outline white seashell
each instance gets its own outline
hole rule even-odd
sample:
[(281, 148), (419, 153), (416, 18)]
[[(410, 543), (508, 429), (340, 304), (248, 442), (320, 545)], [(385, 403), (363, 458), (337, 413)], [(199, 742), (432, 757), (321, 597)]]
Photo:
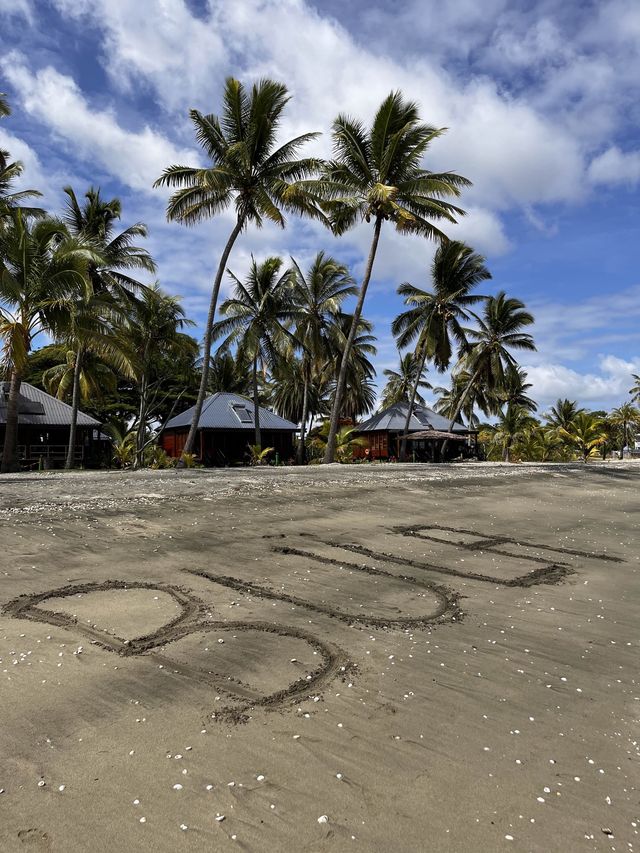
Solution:
[(318, 823), (321, 824), (327, 823), (329, 819), (327, 815), (321, 815), (317, 820)]

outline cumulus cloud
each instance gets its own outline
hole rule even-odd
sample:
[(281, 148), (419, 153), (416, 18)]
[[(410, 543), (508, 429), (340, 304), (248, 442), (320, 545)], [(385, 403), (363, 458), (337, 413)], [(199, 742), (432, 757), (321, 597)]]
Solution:
[(539, 403), (541, 409), (548, 408), (557, 398), (567, 398), (579, 401), (581, 405), (614, 407), (629, 401), (628, 392), (632, 384), (631, 374), (640, 372), (640, 358), (629, 361), (610, 354), (601, 357), (598, 364), (599, 370), (582, 373), (559, 363), (549, 362), (524, 367), (528, 373), (528, 381), (532, 383), (532, 395)]
[(609, 185), (624, 184), (632, 186), (640, 182), (640, 151), (623, 152), (616, 146), (612, 146), (600, 155), (593, 159), (589, 167), (588, 174), (590, 181), (594, 184), (602, 184)]
[(191, 150), (178, 148), (162, 134), (146, 125), (141, 129), (131, 131), (121, 127), (113, 110), (93, 110), (72, 77), (60, 73), (50, 66), (35, 72), (31, 71), (24, 56), (13, 51), (0, 61), (2, 71), (19, 95), (25, 110), (46, 125), (60, 138), (64, 140), (70, 153), (100, 166), (127, 186), (151, 193), (152, 183), (170, 163), (198, 163), (198, 154)]

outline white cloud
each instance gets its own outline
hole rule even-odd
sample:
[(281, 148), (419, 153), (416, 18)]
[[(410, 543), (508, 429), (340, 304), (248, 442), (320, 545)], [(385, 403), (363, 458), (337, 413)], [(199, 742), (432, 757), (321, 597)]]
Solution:
[(33, 23), (33, 15), (31, 6), (29, 0), (0, 0), (0, 16), (15, 17), (22, 17), (29, 23)]
[(217, 98), (227, 54), (223, 36), (215, 26), (191, 14), (188, 4), (182, 0), (116, 0), (81, 0), (53, 0), (55, 6), (66, 16), (100, 22), (104, 32), (102, 63), (108, 75), (121, 89), (128, 90), (143, 81), (153, 86), (159, 94), (159, 102), (169, 109), (185, 113), (188, 108), (197, 107), (208, 111), (207, 102)]
[(640, 372), (640, 358), (628, 361), (612, 355), (604, 355), (599, 360), (599, 371), (581, 373), (562, 364), (550, 362), (524, 367), (533, 386), (531, 394), (539, 403), (542, 410), (559, 398), (567, 398), (578, 401), (582, 405), (613, 407), (629, 400), (628, 392), (632, 385), (631, 374)]
[(124, 184), (138, 190), (152, 193), (152, 183), (170, 163), (197, 164), (198, 156), (194, 151), (178, 148), (159, 132), (145, 125), (141, 130), (129, 131), (120, 126), (113, 110), (92, 110), (77, 84), (68, 76), (61, 74), (50, 66), (34, 73), (28, 67), (26, 58), (17, 52), (12, 52), (0, 61), (0, 65), (5, 75), (19, 95), (26, 111), (49, 127), (59, 137), (65, 140), (69, 151), (86, 161), (98, 164)]
[(624, 184), (632, 186), (640, 182), (640, 151), (623, 152), (616, 146), (612, 146), (592, 161), (589, 167), (588, 174), (590, 181), (594, 184), (604, 184), (609, 185)]

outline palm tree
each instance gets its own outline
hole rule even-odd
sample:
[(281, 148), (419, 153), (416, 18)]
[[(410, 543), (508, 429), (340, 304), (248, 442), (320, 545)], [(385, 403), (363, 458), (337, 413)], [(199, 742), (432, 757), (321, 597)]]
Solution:
[(592, 414), (581, 410), (573, 419), (567, 428), (561, 428), (557, 431), (561, 437), (578, 452), (585, 464), (589, 458), (597, 455), (598, 449), (605, 442), (607, 437), (601, 419)]
[[(368, 446), (368, 442), (366, 438), (355, 436), (356, 428), (344, 426), (338, 431), (336, 445), (336, 455), (339, 462), (347, 462), (351, 460), (355, 449)], [(324, 421), (321, 426), (314, 429), (311, 433), (312, 442), (313, 446), (321, 450), (325, 450), (328, 439), (330, 427), (329, 421)]]
[(514, 444), (523, 438), (526, 432), (537, 425), (527, 409), (515, 403), (510, 403), (500, 416), (496, 424), (491, 430), (493, 443), (500, 447), (503, 462), (511, 462), (511, 452)]
[(153, 395), (166, 377), (159, 370), (167, 359), (178, 360), (186, 355), (196, 356), (198, 344), (182, 329), (194, 325), (193, 321), (186, 319), (179, 297), (167, 295), (157, 282), (143, 290), (132, 306), (129, 317), (119, 333), (122, 350), (129, 352), (139, 389), (139, 406), (137, 418), (137, 436), (135, 446), (135, 464), (137, 468), (144, 464), (144, 454), (148, 441), (148, 425), (152, 413)]
[[(90, 188), (85, 194), (85, 203), (81, 206), (73, 189), (69, 185), (63, 189), (68, 198), (65, 221), (71, 234), (92, 246), (100, 255), (99, 261), (89, 265), (87, 272), (91, 295), (71, 307), (70, 314), (72, 318), (66, 342), (74, 347), (76, 354), (72, 398), (72, 419), (65, 469), (73, 468), (76, 426), (79, 400), (79, 383), (86, 354), (91, 351), (107, 359), (119, 371), (132, 376), (132, 366), (124, 351), (120, 348), (110, 326), (118, 323), (118, 312), (131, 308), (136, 293), (144, 289), (144, 285), (127, 274), (133, 269), (155, 273), (155, 264), (148, 251), (133, 244), (137, 238), (148, 236), (144, 223), (137, 223), (116, 234), (115, 225), (121, 216), (121, 203), (119, 199), (103, 200), (98, 189)], [(73, 319), (74, 312), (80, 315)]]
[[(0, 225), (11, 209), (19, 206), (21, 202), (29, 198), (38, 197), (42, 194), (35, 190), (24, 190), (20, 192), (13, 191), (13, 182), (22, 174), (23, 164), (19, 161), (9, 162), (10, 155), (8, 151), (0, 148)], [(12, 114), (4, 93), (0, 93), (0, 118)], [(38, 215), (44, 215), (44, 211), (36, 208), (25, 209), (25, 212), (33, 216)]]
[(339, 335), (338, 315), (345, 299), (357, 293), (357, 288), (346, 266), (321, 251), (317, 253), (305, 275), (298, 264), (293, 258), (294, 282), (293, 301), (300, 314), (295, 330), (295, 336), (302, 346), (301, 359), (303, 394), (300, 418), (301, 426), (301, 435), (298, 447), (298, 463), (303, 464), (305, 457), (305, 435), (309, 412), (309, 399), (313, 377), (319, 374), (323, 365), (330, 356), (332, 344)]
[(512, 405), (517, 406), (531, 413), (537, 411), (537, 404), (527, 393), (533, 384), (527, 382), (527, 372), (517, 364), (511, 364), (506, 367), (503, 383), (501, 387), (495, 389), (492, 395), (495, 399), (495, 405), (501, 407), (506, 404), (508, 406)]
[(548, 462), (557, 458), (560, 447), (560, 441), (556, 432), (552, 429), (541, 427), (538, 423), (532, 422), (531, 426), (525, 428), (518, 440), (518, 450), (523, 460), (528, 461)]
[(238, 345), (238, 357), (251, 361), (254, 409), (255, 445), (261, 446), (259, 403), (258, 370), (266, 374), (267, 369), (277, 363), (283, 343), (296, 341), (288, 327), (301, 320), (301, 311), (295, 307), (291, 297), (293, 286), (293, 273), (289, 268), (282, 273), (282, 258), (271, 257), (259, 264), (252, 258), (250, 269), (244, 284), (230, 272), (231, 277), (235, 284), (233, 297), (225, 301), (221, 307), (221, 314), (225, 316), (213, 326), (213, 338), (226, 337), (223, 346)]
[[(220, 347), (210, 359), (209, 374), (209, 393), (223, 392), (234, 393), (246, 396), (251, 393), (252, 382), (251, 373), (251, 366), (245, 361), (241, 361), (236, 357), (225, 347)], [(200, 362), (200, 370), (203, 367)]]
[(467, 336), (471, 340), (463, 352), (460, 364), (469, 374), (469, 381), (460, 395), (451, 417), (450, 429), (452, 429), (464, 405), (467, 398), (478, 384), (490, 394), (504, 388), (507, 370), (517, 365), (510, 349), (535, 351), (536, 347), (530, 334), (521, 331), (523, 327), (533, 324), (534, 318), (525, 308), (524, 303), (515, 298), (508, 298), (502, 290), (495, 296), (490, 297), (486, 300), (482, 317), (474, 314), (479, 329), (467, 329)]
[(249, 93), (238, 80), (228, 77), (225, 86), (221, 116), (201, 114), (197, 109), (190, 112), (197, 139), (211, 163), (204, 168), (174, 165), (167, 168), (154, 185), (180, 188), (169, 198), (167, 218), (190, 226), (220, 214), (233, 204), (235, 208), (235, 222), (218, 262), (205, 329), (203, 352), (204, 357), (200, 388), (183, 454), (192, 452), (203, 403), (208, 390), (208, 374), (215, 314), (221, 281), (233, 246), (240, 233), (250, 224), (261, 227), (265, 219), (284, 227), (286, 213), (323, 218), (309, 187), (300, 183), (318, 173), (320, 161), (314, 158), (299, 158), (298, 153), (304, 144), (316, 137), (317, 133), (304, 133), (276, 147), (276, 138), (284, 109), (289, 99), (286, 86), (266, 78), (253, 85)]
[(632, 378), (634, 379), (634, 385), (629, 392), (632, 396), (632, 402), (636, 403), (640, 403), (640, 374), (632, 374)]
[[(106, 363), (90, 352), (84, 361), (80, 377), (80, 397), (83, 402), (89, 402), (95, 399), (100, 399), (105, 393), (112, 394), (117, 392), (117, 375)], [(65, 361), (42, 372), (42, 382), (47, 391), (61, 400), (67, 399), (72, 393), (74, 381), (76, 362), (76, 352), (68, 349), (65, 353)]]
[(544, 416), (544, 419), (549, 427), (556, 430), (568, 430), (578, 414), (582, 414), (585, 410), (578, 407), (576, 401), (571, 401), (567, 399), (559, 399), (556, 402)]
[[(374, 324), (360, 316), (345, 371), (346, 379), (338, 417), (356, 421), (359, 416), (372, 410), (375, 404), (376, 392), (373, 382), (376, 374), (370, 356), (377, 355), (376, 338), (372, 333)], [(337, 317), (337, 334), (332, 340), (332, 354), (326, 366), (327, 392), (333, 410), (339, 373), (342, 369), (342, 355), (352, 328), (353, 315), (340, 312)]]
[(465, 212), (444, 199), (460, 195), (461, 188), (470, 185), (469, 180), (451, 172), (436, 174), (422, 168), (422, 159), (431, 142), (445, 131), (420, 123), (417, 105), (404, 99), (400, 92), (392, 92), (382, 103), (369, 130), (359, 121), (340, 114), (333, 123), (334, 159), (326, 165), (322, 190), (330, 200), (326, 205), (335, 234), (342, 234), (362, 220), (373, 223), (373, 235), (351, 327), (342, 356), (330, 424), (330, 428), (324, 462), (333, 462), (343, 394), (346, 384), (350, 353), (358, 328), (373, 268), (383, 222), (391, 220), (400, 233), (413, 233), (443, 241), (446, 237), (433, 222), (441, 220), (455, 222), (455, 216)]
[(386, 369), (382, 372), (388, 379), (382, 393), (381, 406), (384, 409), (401, 402), (408, 402), (410, 407), (417, 401), (420, 405), (424, 405), (425, 401), (418, 389), (431, 389), (431, 384), (424, 378), (425, 370), (424, 361), (413, 352), (401, 354), (399, 370)]
[(22, 378), (34, 338), (43, 331), (57, 333), (68, 319), (65, 309), (70, 298), (79, 298), (87, 289), (87, 265), (96, 260), (96, 254), (80, 241), (70, 236), (64, 224), (58, 220), (46, 218), (35, 221), (19, 209), (12, 209), (4, 228), (0, 228), (0, 336), (4, 344), (4, 367), (11, 381), (7, 410), (7, 419), (1, 472), (16, 470), (18, 466), (17, 449), (18, 399)]
[[(460, 348), (466, 344), (465, 330), (462, 324), (470, 319), (469, 307), (486, 298), (471, 292), (476, 285), (492, 277), (485, 264), (485, 259), (460, 241), (451, 241), (440, 245), (436, 251), (431, 267), (432, 291), (426, 291), (407, 283), (400, 284), (397, 292), (405, 298), (405, 304), (411, 307), (399, 315), (392, 323), (392, 330), (400, 349), (414, 344), (414, 350), (423, 367), (428, 359), (432, 359), (437, 369), (442, 372), (449, 367), (453, 355), (452, 337)], [(404, 461), (406, 454), (407, 435), (415, 401), (415, 389), (412, 388), (400, 450), (400, 461)]]
[(625, 446), (629, 446), (635, 435), (635, 431), (631, 432), (633, 427), (637, 427), (640, 422), (640, 410), (631, 403), (624, 403), (609, 414), (608, 419), (611, 424), (619, 429), (620, 439), (620, 458), (623, 459)]

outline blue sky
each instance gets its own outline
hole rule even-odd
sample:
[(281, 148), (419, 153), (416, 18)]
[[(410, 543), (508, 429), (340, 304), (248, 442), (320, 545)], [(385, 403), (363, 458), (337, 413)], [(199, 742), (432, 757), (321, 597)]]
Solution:
[[(424, 120), (450, 130), (432, 145), (425, 167), (455, 170), (474, 181), (461, 203), (469, 214), (449, 232), (485, 255), (494, 277), (490, 287), (522, 298), (536, 315), (537, 354), (522, 358), (543, 406), (566, 395), (592, 407), (611, 407), (627, 400), (631, 372), (640, 373), (640, 275), (638, 268), (640, 177), (640, 5), (634, 0), (591, 2), (514, 2), (510, 0), (408, 0), (404, 2), (257, 0), (0, 0), (0, 90), (8, 91), (14, 114), (0, 126), (0, 145), (25, 162), (24, 184), (42, 189), (51, 210), (61, 209), (61, 186), (71, 183), (79, 195), (92, 183), (123, 200), (124, 222), (145, 221), (150, 227), (149, 247), (159, 262), (159, 279), (167, 291), (181, 294), (189, 315), (202, 321), (218, 253), (231, 225), (227, 215), (191, 230), (164, 221), (166, 195), (150, 186), (167, 164), (202, 162), (187, 115), (189, 107), (216, 113), (223, 79), (230, 74), (247, 81), (266, 75), (285, 81), (293, 94), (282, 136), (312, 130), (325, 132), (309, 152), (329, 153), (331, 120), (341, 110), (368, 121), (382, 98), (395, 87), (420, 103)], [(398, 361), (388, 325), (401, 306), (394, 289), (404, 280), (426, 287), (433, 246), (418, 238), (399, 237), (388, 229), (382, 240), (366, 309), (379, 337), (378, 371)], [(330, 251), (360, 273), (371, 233), (365, 224), (337, 241), (318, 225), (292, 220), (285, 232), (270, 227), (243, 235), (229, 265), (241, 276), (251, 255), (290, 254), (304, 265), (320, 248)]]

